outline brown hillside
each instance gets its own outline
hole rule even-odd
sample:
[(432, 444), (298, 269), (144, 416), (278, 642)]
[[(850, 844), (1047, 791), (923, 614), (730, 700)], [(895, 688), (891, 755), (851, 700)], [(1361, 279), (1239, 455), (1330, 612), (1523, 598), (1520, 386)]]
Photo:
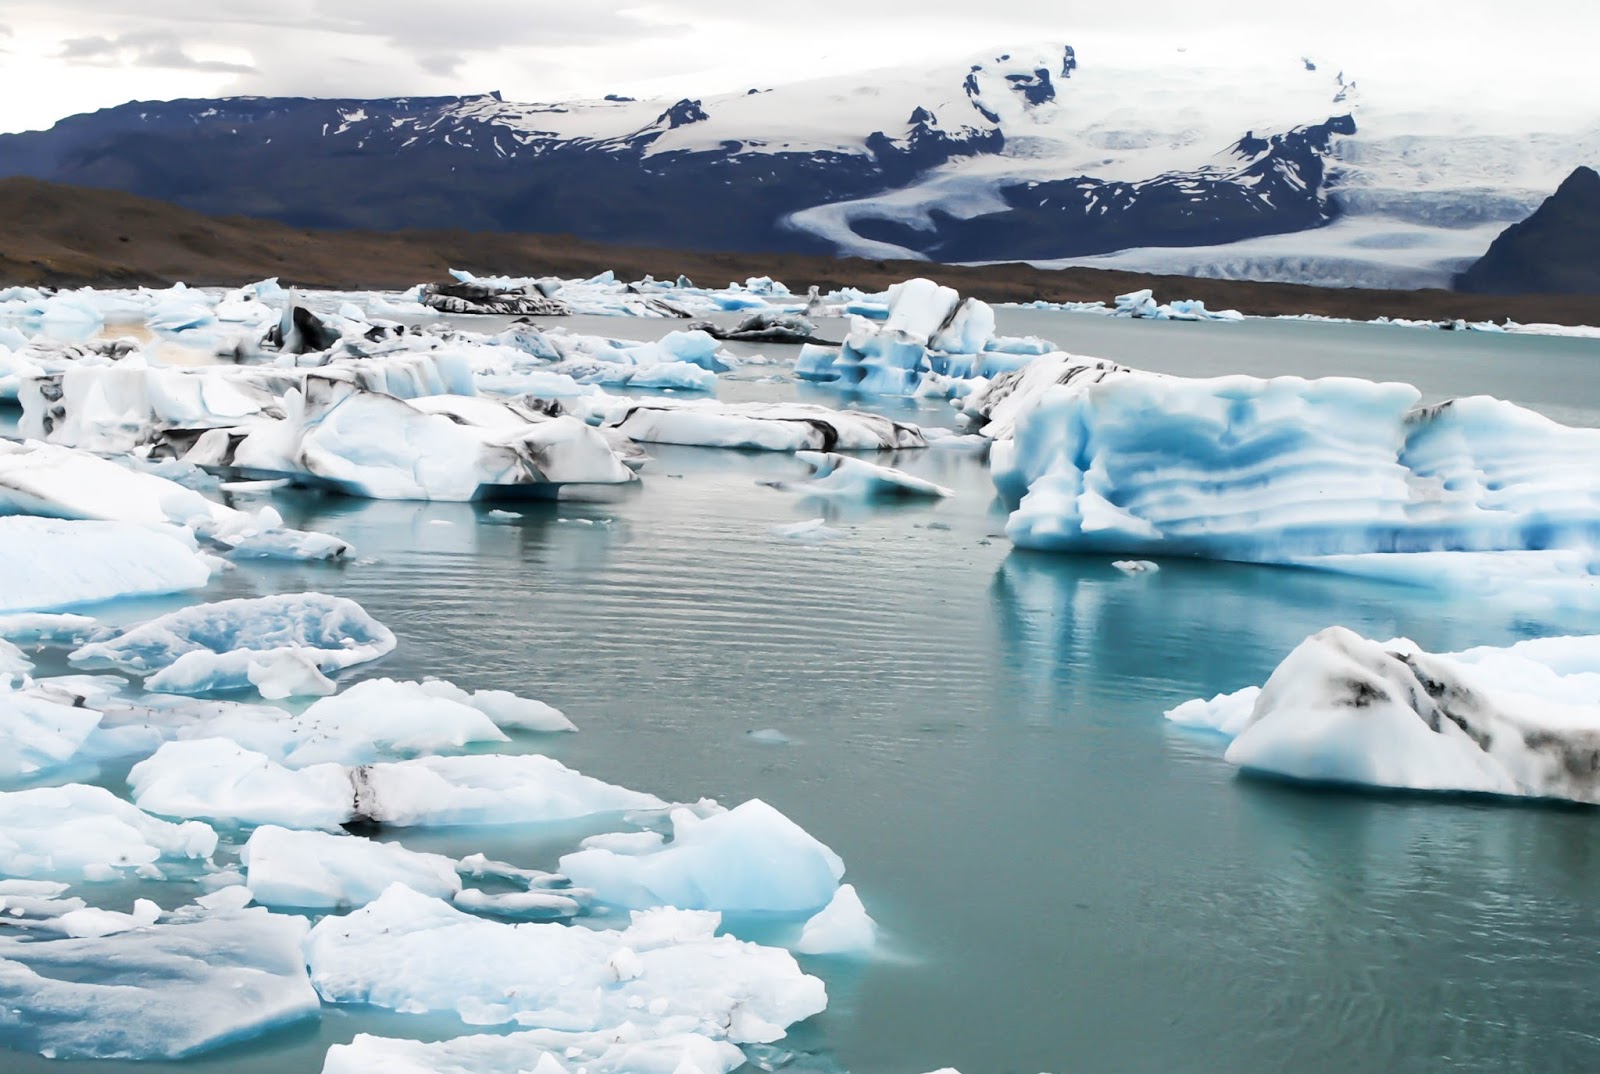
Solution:
[(1600, 303), (1591, 297), (1543, 295), (1487, 296), (1441, 291), (1387, 291), (1214, 280), (1086, 269), (1042, 270), (1019, 264), (974, 268), (917, 262), (660, 250), (603, 245), (566, 236), (423, 231), (387, 233), (304, 230), (260, 219), (206, 217), (163, 203), (126, 194), (9, 177), (0, 181), (0, 284), (129, 286), (139, 284), (237, 285), (270, 276), (304, 287), (399, 288), (442, 278), (451, 266), (479, 272), (575, 277), (612, 269), (623, 279), (682, 275), (710, 285), (767, 273), (797, 288), (851, 286), (873, 290), (912, 276), (930, 276), (967, 294), (994, 301), (1108, 301), (1116, 294), (1150, 286), (1160, 299), (1199, 298), (1213, 309), (1234, 308), (1250, 314), (1310, 313), (1361, 318), (1394, 317), (1595, 324), (1600, 321)]

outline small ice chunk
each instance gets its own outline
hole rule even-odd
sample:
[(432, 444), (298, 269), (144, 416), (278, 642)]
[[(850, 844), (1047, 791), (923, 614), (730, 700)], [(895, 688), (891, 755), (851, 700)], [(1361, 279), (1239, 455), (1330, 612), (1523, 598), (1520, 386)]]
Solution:
[(0, 875), (21, 878), (82, 875), (87, 879), (116, 879), (123, 868), (129, 870), (161, 860), (206, 859), (216, 850), (218, 835), (206, 824), (192, 821), (176, 824), (154, 817), (100, 787), (75, 784), (0, 793)]
[(791, 483), (784, 486), (813, 495), (822, 495), (865, 500), (897, 498), (942, 498), (954, 496), (953, 490), (902, 471), (835, 453), (800, 451), (795, 456), (811, 466), (813, 473), (811, 480)]
[(826, 907), (806, 922), (795, 949), (805, 954), (824, 955), (860, 954), (869, 951), (875, 946), (877, 925), (867, 913), (853, 885), (842, 884)]
[(64, 914), (55, 923), (65, 935), (72, 937), (102, 937), (150, 926), (156, 923), (162, 912), (158, 904), (146, 899), (138, 899), (131, 914), (92, 908), (74, 910)]
[(363, 905), (378, 897), (391, 883), (402, 883), (424, 894), (450, 898), (462, 890), (453, 860), (440, 855), (415, 852), (396, 844), (317, 831), (296, 831), (266, 824), (253, 832), (239, 855), (247, 871), (247, 881), (256, 901), (266, 906), (304, 908), (349, 908)]
[(464, 889), (454, 894), (451, 901), (460, 909), (499, 917), (543, 921), (576, 917), (583, 909), (574, 889), (568, 893), (545, 891), (532, 891), (492, 894), (476, 889)]
[(203, 908), (214, 912), (225, 913), (234, 912), (245, 909), (255, 900), (254, 893), (248, 887), (236, 884), (221, 888), (208, 894), (196, 898), (195, 903)]
[(1154, 573), (1160, 570), (1159, 565), (1153, 561), (1143, 560), (1119, 560), (1113, 562), (1112, 566), (1126, 574), (1133, 575), (1148, 573)]
[(779, 538), (804, 543), (818, 543), (847, 537), (846, 532), (828, 526), (824, 518), (819, 517), (794, 523), (774, 525), (768, 529), (772, 535)]

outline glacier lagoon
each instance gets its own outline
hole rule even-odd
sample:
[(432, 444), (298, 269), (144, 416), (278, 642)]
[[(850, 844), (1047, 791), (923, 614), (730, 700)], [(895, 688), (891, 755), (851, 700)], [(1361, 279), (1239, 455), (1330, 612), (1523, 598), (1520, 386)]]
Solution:
[[(249, 563), (190, 596), (119, 606), (107, 618), (127, 621), (208, 599), (312, 590), (355, 599), (400, 638), (397, 651), (360, 674), (444, 679), (546, 699), (574, 717), (582, 733), (536, 744), (581, 772), (678, 800), (764, 798), (836, 850), (884, 933), (878, 958), (862, 964), (807, 960), (829, 985), (829, 1010), (790, 1033), (796, 1071), (1260, 1069), (1580, 1069), (1600, 1059), (1600, 1038), (1585, 1032), (1600, 864), (1588, 851), (1591, 810), (1453, 798), (1337, 793), (1236, 777), (1218, 737), (1172, 727), (1160, 714), (1178, 702), (1260, 682), (1300, 639), (1336, 622), (1371, 637), (1407, 636), (1434, 652), (1600, 628), (1597, 616), (1480, 600), (1299, 570), (1166, 561), (1159, 573), (1125, 576), (1105, 558), (1011, 552), (985, 466), (962, 452), (933, 450), (879, 458), (957, 492), (944, 502), (867, 506), (822, 504), (760, 483), (802, 479), (808, 467), (793, 458), (652, 445), (651, 480), (594, 502), (517, 505), (510, 520), (488, 505), (360, 501), (281, 491), (272, 498), (290, 526), (338, 533), (372, 561), (351, 564)], [(1002, 309), (1000, 329), (1161, 371), (1378, 375), (1417, 383), (1430, 399), (1486, 391), (1579, 425), (1600, 425), (1593, 341), (1439, 333), (1397, 327), (1269, 322), (1171, 325)], [(317, 1028), (293, 1028), (181, 1065), (56, 1062), (8, 1053), (7, 1070), (319, 1071), (327, 1044), (360, 1031), (416, 1036), (460, 1034), (456, 1020), (329, 1007)], [(473, 853), (548, 869), (581, 831), (533, 843), (506, 832), (407, 832), (411, 849)], [(723, 400), (837, 397), (834, 393), (764, 380), (751, 366), (718, 386)], [(819, 517), (842, 537), (815, 543), (777, 539), (771, 528)], [(882, 408), (926, 425), (949, 424), (949, 407), (931, 400)], [(606, 320), (573, 327), (639, 338), (674, 326)], [(773, 745), (750, 735), (771, 728), (791, 741)]]

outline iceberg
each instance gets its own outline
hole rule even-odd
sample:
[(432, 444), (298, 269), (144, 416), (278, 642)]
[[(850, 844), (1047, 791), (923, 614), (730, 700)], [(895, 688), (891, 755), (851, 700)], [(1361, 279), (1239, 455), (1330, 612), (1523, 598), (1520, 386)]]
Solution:
[(780, 483), (780, 487), (816, 495), (864, 500), (914, 498), (946, 498), (954, 495), (953, 490), (902, 471), (835, 453), (796, 451), (796, 458), (811, 466), (814, 475), (807, 481)]
[(793, 403), (757, 403), (725, 404), (706, 402), (683, 404), (644, 402), (631, 406), (612, 426), (634, 441), (780, 452), (893, 450), (928, 446), (920, 429), (879, 415), (855, 411), (840, 411), (812, 405)]
[(249, 677), (259, 661), (281, 661), (286, 653), (310, 659), (322, 672), (332, 672), (377, 659), (396, 647), (394, 634), (349, 599), (309, 593), (235, 599), (189, 607), (136, 626), (113, 638), (84, 645), (69, 655), (73, 663), (155, 675), (147, 684), (153, 689), (170, 691), (248, 689), (257, 684)]
[(365, 1004), (413, 1013), (453, 1012), (472, 1025), (516, 1024), (538, 1029), (607, 1031), (629, 1024), (654, 1038), (697, 1032), (735, 1043), (766, 1043), (783, 1038), (788, 1026), (823, 1011), (827, 998), (822, 981), (802, 973), (790, 953), (717, 935), (719, 914), (666, 909), (634, 913), (628, 929), (603, 931), (557, 924), (502, 924), (473, 917), (444, 902), (397, 885), (349, 916), (326, 918), (313, 928), (304, 948), (314, 984), (325, 1002)]
[(307, 977), (301, 945), (309, 930), (306, 920), (254, 910), (191, 917), (100, 937), (30, 940), (0, 935), (0, 1040), (55, 1058), (159, 1060), (189, 1057), (319, 1014), (319, 1001)]
[(1180, 725), (1207, 728), (1232, 737), (1225, 758), (1242, 769), (1310, 782), (1428, 791), (1561, 799), (1600, 804), (1600, 703), (1600, 636), (1537, 639), (1502, 648), (1480, 648), (1452, 654), (1429, 654), (1405, 639), (1380, 643), (1335, 626), (1310, 637), (1286, 657), (1263, 686), (1176, 707), (1167, 717)]
[(100, 725), (101, 713), (75, 703), (80, 700), (63, 691), (56, 691), (30, 684), (19, 686), (13, 685), (4, 665), (6, 643), (0, 641), (0, 785), (13, 784), (21, 780), (38, 778), (71, 762), (84, 748), (85, 743)]
[(351, 1043), (331, 1046), (321, 1074), (563, 1074), (581, 1069), (589, 1074), (728, 1074), (747, 1063), (743, 1050), (732, 1044), (693, 1032), (651, 1036), (630, 1022), (601, 1032), (534, 1030), (504, 1035), (476, 1035), (434, 1042), (357, 1035)]
[(332, 762), (291, 769), (226, 739), (169, 741), (130, 771), (129, 783), (139, 806), (170, 817), (199, 817), (245, 825), (265, 824), (331, 830), (346, 825), (399, 827), (544, 824), (636, 810), (659, 810), (667, 804), (654, 796), (603, 783), (541, 755), (486, 755), (423, 758), (350, 767)]
[(1593, 548), (1600, 542), (1600, 472), (1589, 463), (1600, 449), (1600, 430), (1569, 428), (1507, 402), (1478, 396), (1424, 408), (1417, 388), (1338, 378), (1167, 377), (1077, 359), (1046, 360), (999, 378), (965, 404), (987, 417), (986, 434), (1014, 433), (993, 445), (993, 482), (1012, 510), (1006, 532), (1019, 547), (1059, 551), (1191, 556), (1278, 563), (1350, 554)]
[(877, 925), (866, 911), (853, 885), (841, 884), (830, 903), (806, 922), (795, 949), (801, 953), (815, 955), (859, 955), (870, 951), (876, 944)]
[(595, 844), (560, 858), (559, 870), (576, 884), (594, 890), (599, 901), (615, 906), (641, 908), (664, 905), (696, 910), (787, 913), (810, 911), (826, 906), (834, 896), (844, 872), (843, 862), (835, 853), (767, 803), (755, 798), (733, 809), (703, 819), (687, 808), (675, 809), (671, 815), (673, 838), (652, 849), (621, 852)]
[(263, 906), (309, 909), (357, 908), (378, 898), (391, 884), (398, 883), (425, 895), (449, 899), (463, 889), (453, 860), (441, 855), (415, 852), (393, 843), (383, 843), (352, 835), (334, 835), (319, 831), (298, 831), (265, 824), (255, 829), (239, 854), (254, 899)]
[(7, 613), (64, 608), (130, 597), (171, 594), (201, 588), (211, 579), (212, 567), (185, 530), (174, 527), (149, 528), (141, 525), (103, 521), (76, 521), (20, 516), (0, 516), (0, 561), (7, 566), (0, 578), (0, 613)]
[(201, 822), (172, 823), (150, 815), (101, 787), (73, 784), (0, 793), (0, 877), (23, 878), (75, 877), (93, 880), (116, 878), (121, 870), (135, 870), (165, 860), (207, 860), (216, 849), (218, 838), (214, 830)]

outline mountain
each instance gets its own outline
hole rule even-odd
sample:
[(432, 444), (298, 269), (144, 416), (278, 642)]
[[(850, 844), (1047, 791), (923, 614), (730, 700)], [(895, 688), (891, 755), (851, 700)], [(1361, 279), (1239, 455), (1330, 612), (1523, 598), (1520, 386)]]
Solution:
[(1535, 293), (1600, 295), (1600, 174), (1590, 167), (1578, 167), (1529, 218), (1508, 227), (1491, 245), (1487, 253), (1456, 279), (1457, 290), (1489, 294), (1520, 294)]
[(1024, 259), (1053, 264), (1120, 258), (1108, 267), (1379, 286), (1439, 286), (1486, 247), (1492, 233), (1525, 214), (1600, 134), (1567, 137), (1446, 122), (1424, 131), (1410, 114), (1374, 107), (1346, 77), (1295, 56), (1244, 66), (1211, 62), (1195, 47), (1131, 69), (1098, 64), (1067, 46), (1047, 46), (931, 68), (898, 69), (677, 101), (622, 98), (543, 104), (510, 103), (498, 95), (362, 100), (247, 98), (135, 103), (64, 119), (47, 131), (0, 136), (0, 173), (131, 192), (208, 213), (265, 217), (298, 226), (391, 230), (408, 227), (576, 234), (594, 240), (706, 250), (773, 251), (971, 262)]

